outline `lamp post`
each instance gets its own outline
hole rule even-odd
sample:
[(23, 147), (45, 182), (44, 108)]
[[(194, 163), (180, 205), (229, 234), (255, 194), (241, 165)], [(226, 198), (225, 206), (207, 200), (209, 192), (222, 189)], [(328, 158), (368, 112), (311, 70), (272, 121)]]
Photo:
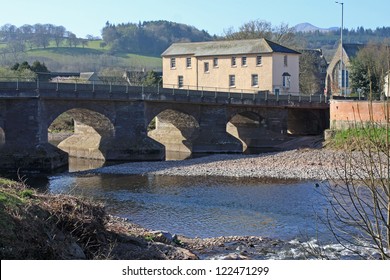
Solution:
[[(340, 73), (341, 83), (340, 88), (340, 92), (343, 97), (344, 93), (344, 82), (346, 85), (346, 80), (344, 68), (343, 53), (343, 29), (344, 21), (343, 16), (344, 12), (343, 11), (344, 6), (344, 2), (341, 2), (335, 1), (335, 3), (340, 4), (342, 8), (342, 12), (341, 31), (341, 56)], [(345, 93), (345, 97), (346, 95), (348, 93)]]

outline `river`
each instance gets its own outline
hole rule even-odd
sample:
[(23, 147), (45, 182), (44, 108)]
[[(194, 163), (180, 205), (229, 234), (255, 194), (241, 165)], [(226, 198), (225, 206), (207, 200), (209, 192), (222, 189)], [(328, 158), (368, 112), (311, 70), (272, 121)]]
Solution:
[[(318, 187), (319, 181), (280, 180), (270, 179), (204, 176), (129, 175), (78, 173), (77, 171), (99, 167), (104, 163), (97, 161), (89, 161), (71, 160), (70, 171), (50, 176), (39, 182), (35, 181), (27, 182), (53, 194), (62, 193), (83, 196), (103, 203), (108, 213), (119, 217), (126, 218), (131, 222), (152, 230), (162, 230), (192, 238), (209, 238), (223, 236), (259, 236), (276, 240), (283, 240), (284, 248), (280, 255), (272, 255), (271, 258), (293, 258), (291, 251), (300, 259), (302, 246), (304, 242), (327, 247), (331, 254), (337, 253), (334, 258), (351, 257), (339, 246), (323, 221), (328, 203)], [(286, 257), (286, 249), (290, 254)]]
[(318, 219), (318, 214), (323, 214), (326, 202), (315, 186), (315, 182), (305, 181), (286, 181), (215, 177), (146, 176), (132, 175), (76, 175), (63, 173), (59, 175), (51, 176), (45, 187), (52, 193), (68, 193), (85, 196), (105, 203), (108, 213), (126, 218), (144, 227), (156, 230), (165, 230), (190, 237), (211, 237), (241, 235), (245, 236), (250, 235), (286, 239), (314, 237), (320, 237), (325, 240), (330, 240), (331, 236), (324, 225)]

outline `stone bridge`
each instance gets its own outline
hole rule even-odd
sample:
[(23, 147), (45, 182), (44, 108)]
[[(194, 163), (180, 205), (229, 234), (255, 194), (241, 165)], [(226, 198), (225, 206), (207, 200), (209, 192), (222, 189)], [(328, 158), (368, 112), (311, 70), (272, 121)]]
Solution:
[[(126, 161), (149, 160), (164, 160), (166, 150), (193, 153), (239, 153), (252, 148), (268, 148), (285, 141), (288, 135), (319, 134), (329, 126), (329, 109), (328, 100), (322, 96), (276, 96), (265, 93), (252, 94), (238, 93), (182, 90), (174, 89), (84, 84), (74, 84), (2, 82), (0, 86), (0, 169), (12, 171), (19, 169), (43, 171), (53, 170), (68, 164), (68, 156), (83, 158)], [(48, 130), (53, 121), (66, 111), (74, 120), (74, 134), (64, 140), (56, 147), (49, 143)]]

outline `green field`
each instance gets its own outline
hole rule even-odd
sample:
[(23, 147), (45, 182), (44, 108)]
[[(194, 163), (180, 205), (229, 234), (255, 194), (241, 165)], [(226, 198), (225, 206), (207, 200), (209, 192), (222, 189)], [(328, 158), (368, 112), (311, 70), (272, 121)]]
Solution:
[[(53, 41), (48, 48), (44, 48), (28, 49), (20, 56), (19, 61), (14, 61), (19, 63), (25, 60), (31, 63), (36, 60), (44, 62), (50, 71), (90, 72), (88, 71), (98, 72), (106, 68), (129, 70), (134, 69), (161, 70), (162, 66), (162, 61), (160, 57), (152, 57), (126, 53), (118, 54), (111, 54), (107, 46), (102, 48), (101, 46), (102, 41), (97, 40), (89, 42), (84, 48), (80, 45), (76, 47), (70, 47), (63, 44), (59, 47), (55, 46)], [(5, 44), (0, 43), (0, 49), (5, 48)], [(0, 60), (0, 64), (4, 65)]]

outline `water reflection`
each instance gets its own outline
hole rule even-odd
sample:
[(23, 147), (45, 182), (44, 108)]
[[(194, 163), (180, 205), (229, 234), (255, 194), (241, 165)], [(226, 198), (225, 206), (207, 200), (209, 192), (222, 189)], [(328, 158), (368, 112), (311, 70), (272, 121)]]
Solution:
[(156, 176), (125, 176), (111, 175), (97, 176), (64, 176), (52, 177), (49, 184), (50, 191), (54, 193), (64, 192), (81, 195), (99, 200), (105, 203), (108, 211), (112, 214), (128, 218), (134, 222), (151, 229), (162, 229), (192, 237), (212, 237), (224, 235), (251, 235), (290, 239), (305, 235), (314, 237), (319, 235), (326, 239), (330, 238), (327, 231), (316, 219), (316, 211), (320, 211), (325, 204), (323, 197), (315, 191), (313, 182), (280, 182), (239, 179), (231, 178)]

